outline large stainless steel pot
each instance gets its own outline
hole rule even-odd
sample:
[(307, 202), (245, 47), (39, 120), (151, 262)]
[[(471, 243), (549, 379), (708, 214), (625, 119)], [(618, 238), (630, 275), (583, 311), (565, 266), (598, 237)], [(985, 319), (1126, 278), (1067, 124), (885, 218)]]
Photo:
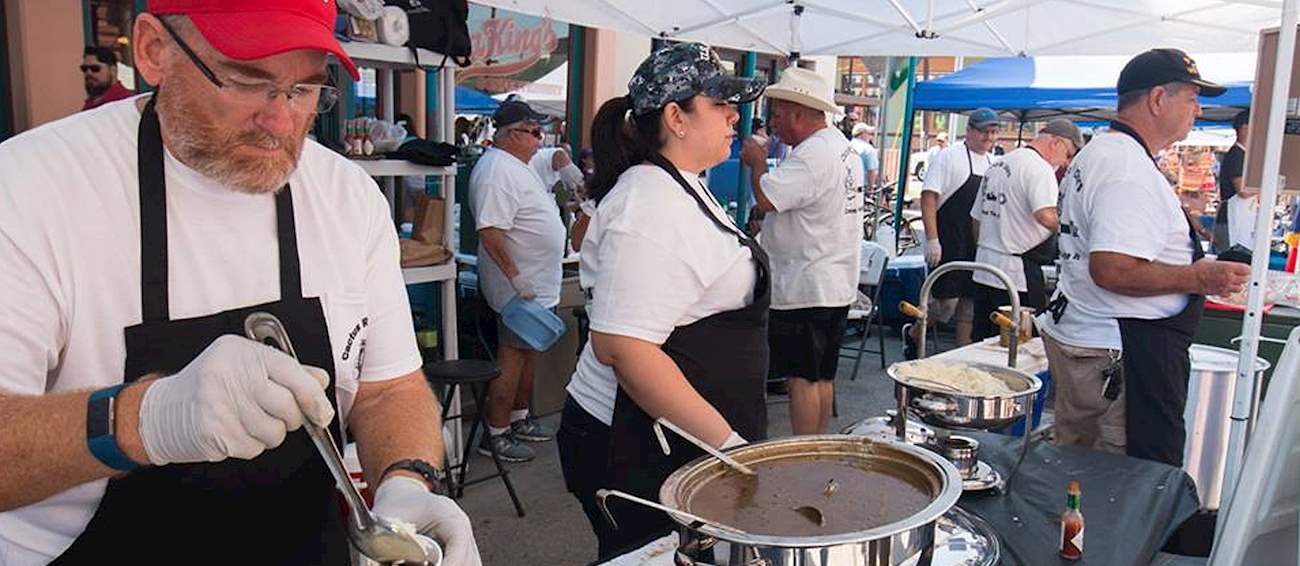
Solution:
[[(1239, 356), (1238, 351), (1196, 344), (1190, 347), (1191, 366), (1187, 391), (1187, 400), (1183, 416), (1187, 435), (1185, 444), (1183, 468), (1194, 480), (1201, 498), (1202, 508), (1219, 509), (1230, 434), (1230, 420), (1236, 384), (1236, 373)], [(1255, 367), (1255, 392), (1259, 392), (1263, 374), (1271, 365), (1265, 360), (1257, 357)]]
[(896, 382), (895, 394), (897, 399), (906, 399), (908, 408), (925, 422), (935, 426), (987, 430), (1000, 429), (1011, 425), (1024, 416), (1028, 407), (1032, 405), (1033, 397), (1043, 384), (1037, 377), (1017, 369), (975, 362), (960, 362), (944, 361), (944, 363), (966, 365), (986, 371), (1005, 382), (1015, 392), (1002, 395), (979, 395), (963, 393), (943, 388), (940, 383), (927, 383), (920, 380), (910, 380), (899, 375), (899, 370), (910, 365), (928, 363), (925, 359), (892, 364), (886, 373)]
[[(910, 517), (873, 529), (819, 537), (789, 537), (747, 534), (697, 523), (670, 514), (680, 525), (681, 540), (677, 560), (681, 565), (756, 566), (897, 566), (904, 564), (929, 565), (935, 536), (935, 521), (956, 504), (962, 492), (962, 479), (952, 464), (927, 450), (898, 442), (837, 435), (787, 438), (751, 444), (728, 450), (729, 455), (747, 465), (773, 461), (815, 458), (838, 458), (859, 459), (876, 470), (887, 471), (929, 488), (932, 503)], [(710, 482), (728, 472), (728, 468), (715, 458), (704, 457), (687, 464), (670, 475), (660, 489), (660, 500), (665, 506), (690, 512), (692, 496), (708, 488)]]

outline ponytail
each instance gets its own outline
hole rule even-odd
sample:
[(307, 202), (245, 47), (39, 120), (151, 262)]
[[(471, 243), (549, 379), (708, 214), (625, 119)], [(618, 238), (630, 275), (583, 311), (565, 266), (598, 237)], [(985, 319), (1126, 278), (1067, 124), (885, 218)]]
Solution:
[[(615, 184), (621, 174), (628, 169), (645, 161), (653, 154), (659, 152), (664, 145), (660, 135), (662, 108), (640, 115), (633, 115), (630, 120), (628, 115), (632, 108), (631, 97), (626, 95), (608, 100), (600, 108), (594, 118), (591, 128), (591, 143), (595, 172), (588, 186), (588, 195), (599, 203)], [(692, 99), (676, 102), (687, 112), (692, 111)]]

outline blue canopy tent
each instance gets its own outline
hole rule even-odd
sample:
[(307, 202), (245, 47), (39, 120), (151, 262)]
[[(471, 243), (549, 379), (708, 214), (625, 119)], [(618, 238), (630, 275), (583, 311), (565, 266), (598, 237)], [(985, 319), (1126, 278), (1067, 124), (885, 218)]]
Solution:
[[(917, 83), (914, 93), (914, 110), (959, 112), (985, 107), (1013, 115), (1022, 122), (1064, 117), (1080, 121), (1099, 121), (1112, 119), (1116, 103), (1115, 81), (1129, 56), (1046, 56), (990, 58), (945, 76)], [(1221, 97), (1201, 99), (1204, 112), (1202, 121), (1225, 122), (1250, 104), (1255, 67), (1255, 53), (1194, 55), (1203, 77), (1230, 87)]]
[(456, 85), (455, 92), (455, 98), (456, 114), (488, 115), (494, 113), (500, 103), (489, 95), (475, 89)]

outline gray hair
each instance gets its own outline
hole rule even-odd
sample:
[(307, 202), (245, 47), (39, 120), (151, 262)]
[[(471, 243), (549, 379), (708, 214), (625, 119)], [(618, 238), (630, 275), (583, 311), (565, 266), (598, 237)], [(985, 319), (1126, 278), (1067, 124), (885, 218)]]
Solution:
[(1117, 102), (1117, 111), (1122, 112), (1140, 101), (1150, 94), (1153, 89), (1159, 87), (1163, 88), (1172, 94), (1177, 94), (1181, 93), (1183, 89), (1195, 87), (1193, 84), (1180, 81), (1173, 81), (1148, 88), (1135, 90), (1119, 95)]

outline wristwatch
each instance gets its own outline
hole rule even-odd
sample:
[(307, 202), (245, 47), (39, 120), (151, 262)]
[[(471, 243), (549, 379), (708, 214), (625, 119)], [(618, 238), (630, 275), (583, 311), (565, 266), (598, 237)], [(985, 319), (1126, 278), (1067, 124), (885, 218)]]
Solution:
[(86, 424), (87, 441), (89, 450), (102, 464), (119, 471), (131, 471), (140, 465), (125, 454), (118, 443), (116, 435), (115, 404), (117, 396), (126, 385), (122, 384), (98, 390), (92, 393), (88, 400)]
[(429, 484), (431, 492), (440, 495), (449, 495), (445, 475), (437, 468), (425, 460), (419, 459), (403, 459), (390, 464), (380, 476), (380, 482), (392, 472), (398, 470), (404, 470), (413, 472), (419, 475)]

